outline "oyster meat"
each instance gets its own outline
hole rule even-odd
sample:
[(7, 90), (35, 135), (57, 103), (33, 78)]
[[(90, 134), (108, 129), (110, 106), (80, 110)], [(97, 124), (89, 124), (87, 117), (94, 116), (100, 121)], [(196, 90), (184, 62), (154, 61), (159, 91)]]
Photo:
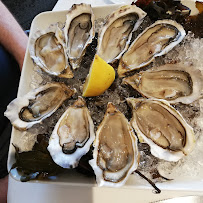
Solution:
[(53, 159), (54, 162), (64, 168), (75, 168), (78, 164), (81, 157), (89, 151), (90, 147), (93, 142), (95, 138), (94, 125), (89, 112), (86, 106), (86, 102), (80, 96), (77, 101), (70, 107), (65, 111), (57, 123), (55, 127), (49, 140), (48, 150)]
[(157, 21), (142, 32), (134, 41), (131, 45), (128, 50), (122, 57), (119, 64), (118, 71), (119, 76), (121, 77), (125, 76), (125, 73), (138, 69), (139, 69), (147, 65), (152, 62), (155, 57), (164, 55), (165, 54), (171, 50), (171, 49), (182, 41), (186, 34), (185, 31), (181, 25), (174, 21), (170, 20), (161, 20)]
[(116, 108), (112, 103), (108, 103), (107, 110), (103, 120), (98, 129), (96, 133), (96, 138), (94, 142), (94, 146), (93, 159), (89, 161), (96, 175), (96, 179), (99, 186), (106, 186), (119, 187), (125, 184), (130, 174), (137, 168), (139, 159), (139, 154), (137, 146), (137, 139), (134, 133), (132, 128), (123, 114), (119, 111)]
[(179, 112), (172, 107), (167, 101), (163, 100), (141, 99), (127, 98), (127, 102), (132, 108), (133, 113), (133, 117), (131, 123), (138, 136), (140, 141), (146, 143), (150, 146), (152, 154), (157, 157), (164, 160), (169, 161), (177, 161), (192, 151), (194, 147), (195, 139), (193, 129), (186, 122)]
[(67, 57), (65, 53), (65, 47), (64, 49), (65, 44), (61, 38), (61, 36), (60, 38), (62, 32), (59, 27), (59, 24), (54, 24), (45, 30), (39, 31), (36, 32), (33, 37), (31, 37), (29, 50), (30, 52), (30, 56), (33, 60), (35, 64), (39, 66), (41, 69), (49, 74), (61, 77), (68, 78), (72, 78), (73, 74), (68, 63), (68, 61)]
[(45, 85), (31, 91), (26, 94), (25, 96), (16, 98), (7, 106), (7, 110), (4, 114), (11, 122), (14, 127), (20, 130), (25, 130), (42, 121), (46, 118), (50, 116), (60, 107), (63, 102), (64, 101), (72, 96), (75, 92), (75, 90), (74, 90), (69, 87), (68, 87), (62, 83), (49, 83)]
[(108, 63), (111, 63), (120, 58), (122, 55), (127, 49), (129, 45), (132, 36), (132, 32), (136, 30), (142, 22), (146, 14), (143, 10), (134, 5), (125, 5), (127, 6), (123, 6), (109, 15), (104, 26), (101, 28), (98, 39), (98, 43), (97, 54)]
[(132, 76), (123, 79), (123, 83), (131, 85), (135, 89), (139, 92), (145, 97), (149, 98), (164, 99), (170, 103), (174, 103), (181, 102), (187, 104), (191, 103), (201, 97), (203, 92), (203, 85), (202, 83), (203, 79), (200, 71), (196, 69), (192, 66), (189, 67), (179, 63), (180, 64), (168, 64), (145, 71), (142, 71)]
[(85, 53), (87, 47), (92, 41), (95, 35), (95, 18), (92, 10), (91, 5), (82, 3), (80, 4), (74, 4), (70, 10), (68, 12), (66, 18), (66, 23), (64, 28), (64, 32), (66, 44), (66, 53), (68, 57), (68, 59), (73, 69), (74, 69), (78, 68), (82, 59), (82, 57)]

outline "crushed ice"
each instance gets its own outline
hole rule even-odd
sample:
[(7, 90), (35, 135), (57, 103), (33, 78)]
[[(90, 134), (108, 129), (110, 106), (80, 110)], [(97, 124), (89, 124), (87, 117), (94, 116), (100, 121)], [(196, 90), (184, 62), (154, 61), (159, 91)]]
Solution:
[[(191, 154), (177, 162), (177, 163), (160, 160), (151, 155), (145, 144), (140, 144), (139, 148), (141, 151), (141, 156), (139, 168), (145, 175), (152, 178), (151, 173), (154, 170), (158, 168), (161, 174), (162, 175), (168, 178), (187, 177), (199, 177), (200, 174), (203, 167), (203, 138), (202, 134), (203, 130), (203, 99), (198, 100), (189, 105), (178, 104), (174, 106), (183, 116), (186, 120), (194, 129), (196, 135), (197, 141), (195, 149)], [(74, 79), (59, 79), (55, 77), (52, 77), (47, 74), (42, 72), (38, 67), (34, 68), (32, 77), (31, 88), (35, 88), (42, 84), (53, 81), (62, 82), (77, 89), (77, 94), (73, 96), (73, 98), (67, 101), (54, 115), (49, 118), (39, 127), (32, 129), (32, 134), (43, 133), (51, 134), (55, 124), (65, 110), (73, 103), (77, 96), (82, 94), (82, 86), (89, 71), (90, 64), (96, 49), (94, 42), (88, 49), (87, 53), (84, 58), (82, 63), (82, 67), (74, 72)], [(131, 111), (124, 99), (131, 96), (135, 97), (139, 97), (140, 95), (130, 87), (121, 84), (121, 79), (117, 78), (112, 85), (103, 95), (92, 98), (86, 98), (87, 105), (95, 125), (95, 128), (102, 121), (106, 108), (108, 102), (113, 102), (126, 117), (130, 120), (131, 116)], [(200, 70), (203, 74), (203, 59), (202, 55), (203, 51), (203, 39), (195, 38), (193, 34), (189, 32), (181, 44), (178, 45), (171, 51), (163, 57), (158, 58), (154, 61), (153, 66), (158, 66), (164, 63), (182, 62), (186, 65), (191, 65), (195, 68)], [(97, 29), (103, 25), (104, 21), (103, 19), (99, 19), (96, 23)], [(24, 143), (28, 142), (26, 136), (24, 142)]]

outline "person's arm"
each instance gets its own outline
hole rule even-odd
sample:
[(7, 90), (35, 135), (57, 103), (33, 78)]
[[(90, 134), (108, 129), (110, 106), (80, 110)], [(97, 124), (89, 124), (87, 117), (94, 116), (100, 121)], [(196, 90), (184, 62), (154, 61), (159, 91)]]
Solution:
[(0, 0), (0, 44), (4, 46), (7, 51), (12, 55), (14, 56), (19, 65), (20, 69), (22, 69), (23, 62), (26, 49), (27, 45), (28, 39), (27, 35), (26, 35), (20, 26), (12, 15)]

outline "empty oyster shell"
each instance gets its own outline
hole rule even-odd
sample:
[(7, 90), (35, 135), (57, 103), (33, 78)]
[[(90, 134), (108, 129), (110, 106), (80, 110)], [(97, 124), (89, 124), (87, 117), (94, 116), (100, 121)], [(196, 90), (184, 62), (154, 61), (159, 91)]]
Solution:
[(97, 54), (108, 63), (111, 63), (120, 58), (125, 51), (126, 51), (129, 45), (132, 36), (132, 32), (136, 30), (142, 22), (144, 17), (146, 16), (146, 13), (141, 9), (134, 5), (126, 5), (113, 12), (107, 19), (105, 24), (100, 31), (99, 35), (98, 42)]
[(66, 18), (66, 23), (64, 28), (64, 32), (67, 50), (66, 52), (68, 56), (69, 61), (73, 69), (75, 69), (79, 67), (81, 61), (87, 47), (92, 41), (95, 35), (95, 18), (92, 10), (91, 5), (82, 3), (80, 4), (74, 4), (68, 12)]
[(118, 73), (120, 77), (126, 76), (125, 75), (125, 73), (136, 69), (139, 69), (147, 65), (151, 62), (152, 62), (155, 57), (163, 55), (170, 51), (173, 47), (180, 43), (185, 36), (185, 31), (181, 25), (174, 21), (170, 20), (159, 20), (150, 26), (141, 33), (134, 41), (131, 45), (128, 50), (123, 56), (120, 61), (118, 69)]
[(30, 56), (36, 65), (38, 65), (41, 69), (49, 74), (61, 77), (68, 78), (72, 78), (73, 74), (68, 63), (67, 57), (65, 53), (65, 48), (64, 50), (65, 43), (60, 39), (62, 32), (59, 27), (59, 24), (54, 24), (45, 30), (37, 31), (31, 39), (30, 42), (30, 48), (29, 46)]
[(94, 145), (93, 159), (89, 161), (96, 175), (96, 179), (99, 186), (106, 186), (119, 187), (125, 184), (130, 174), (137, 168), (139, 159), (139, 154), (137, 146), (137, 139), (134, 133), (132, 128), (123, 114), (119, 111), (116, 108), (112, 103), (108, 103), (107, 110), (103, 120), (98, 129), (96, 133), (96, 137)]
[(55, 163), (59, 165), (64, 168), (75, 168), (78, 164), (81, 157), (89, 151), (91, 145), (95, 138), (94, 125), (89, 112), (87, 108), (84, 100), (80, 96), (77, 101), (70, 107), (65, 111), (57, 123), (53, 131), (49, 141), (48, 151), (49, 151)]
[(74, 94), (75, 90), (72, 89), (61, 83), (49, 83), (45, 85), (31, 91), (26, 94), (25, 96), (16, 98), (7, 106), (7, 110), (4, 114), (11, 122), (14, 127), (20, 130), (25, 130), (31, 127), (35, 124), (39, 123), (46, 118), (50, 116), (60, 107), (64, 100), (68, 99), (69, 98)]
[(193, 129), (186, 122), (179, 112), (172, 107), (167, 101), (163, 100), (141, 99), (127, 98), (127, 102), (132, 108), (133, 113), (133, 117), (131, 123), (136, 132), (138, 136), (140, 141), (148, 144), (151, 148), (151, 153), (158, 158), (163, 159), (169, 161), (177, 161), (183, 157), (188, 154), (193, 150), (195, 141)]
[(203, 79), (200, 71), (191, 66), (192, 67), (186, 66), (183, 64), (167, 64), (162, 66), (151, 69), (146, 71), (142, 71), (132, 76), (123, 79), (123, 84), (129, 84), (135, 89), (143, 95), (143, 96), (148, 98), (163, 99), (167, 100), (170, 103), (174, 103), (181, 102), (187, 104), (191, 103), (198, 99), (202, 96), (203, 89), (203, 85), (202, 83)]

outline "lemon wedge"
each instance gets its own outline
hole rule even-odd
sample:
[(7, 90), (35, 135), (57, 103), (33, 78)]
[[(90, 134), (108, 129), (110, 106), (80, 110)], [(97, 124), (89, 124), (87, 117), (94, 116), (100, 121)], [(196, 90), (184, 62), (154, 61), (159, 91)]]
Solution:
[(90, 69), (90, 71), (86, 79), (83, 89), (83, 95), (81, 96), (87, 97), (91, 97), (100, 95), (111, 86), (111, 85), (115, 79), (115, 72), (114, 68), (107, 63), (101, 58), (97, 55), (96, 54), (94, 60)]

